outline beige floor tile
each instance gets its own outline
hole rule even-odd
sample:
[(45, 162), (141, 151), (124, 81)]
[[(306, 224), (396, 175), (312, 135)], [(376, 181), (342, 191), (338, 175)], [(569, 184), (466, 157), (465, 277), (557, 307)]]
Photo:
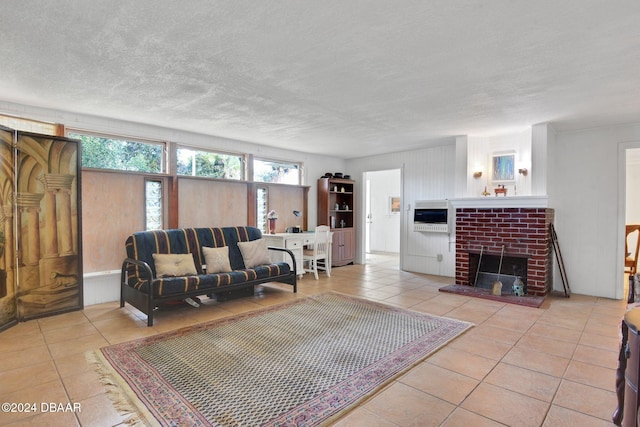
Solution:
[[(29, 349), (41, 348), (42, 345), (46, 345), (44, 338), (40, 330), (38, 329), (29, 328), (26, 332), (19, 334), (9, 334), (12, 330), (0, 332), (0, 354), (9, 353)], [(20, 323), (16, 328), (21, 326)]]
[(496, 360), (474, 354), (461, 350), (445, 347), (429, 358), (426, 362), (439, 366), (477, 380), (482, 380), (497, 364)]
[(128, 416), (118, 413), (109, 397), (105, 394), (100, 394), (78, 402), (81, 404), (81, 412), (77, 414), (81, 425), (84, 427), (91, 427), (114, 426), (124, 423)]
[(528, 335), (532, 335), (545, 337), (561, 341), (565, 341), (570, 343), (577, 344), (582, 336), (582, 332), (574, 329), (564, 328), (543, 323), (536, 323), (525, 333)]
[(445, 421), (441, 426), (452, 427), (497, 427), (504, 426), (504, 424), (491, 420), (485, 417), (466, 410), (462, 408), (458, 407), (453, 412)]
[(486, 322), (473, 328), (473, 334), (480, 337), (485, 337), (492, 340), (508, 344), (513, 346), (522, 336), (522, 332), (502, 328), (488, 324)]
[(43, 343), (35, 347), (32, 347), (27, 349), (9, 352), (2, 352), (2, 361), (0, 364), (0, 373), (18, 368), (24, 367), (52, 360), (47, 346)]
[(515, 347), (509, 351), (501, 361), (517, 366), (561, 378), (564, 374), (571, 359), (560, 357), (529, 349), (524, 346), (520, 347)]
[(565, 313), (555, 313), (551, 314), (547, 312), (540, 317), (539, 322), (547, 324), (551, 326), (573, 329), (579, 331), (583, 331), (585, 327), (589, 315), (582, 313), (579, 314), (574, 317), (570, 316)]
[(365, 408), (359, 407), (334, 423), (333, 426), (338, 427), (394, 427), (398, 425), (391, 422), (378, 415), (371, 412)]
[(77, 375), (81, 373), (93, 371), (95, 368), (94, 364), (90, 361), (87, 358), (89, 352), (80, 352), (64, 357), (57, 358), (54, 362), (61, 378), (65, 378), (70, 376)]
[(446, 316), (450, 312), (458, 306), (445, 304), (434, 301), (435, 297), (434, 299), (424, 301), (409, 307), (413, 310), (421, 312), (438, 316)]
[[(14, 392), (5, 394), (4, 392), (0, 392), (0, 402), (27, 403), (32, 403), (36, 405), (36, 413), (31, 412), (13, 413), (3, 413), (0, 417), (0, 425), (7, 424), (14, 422), (22, 421), (42, 413), (40, 404), (44, 403), (58, 403), (66, 405), (69, 401), (63, 385), (59, 379), (47, 382), (40, 382), (28, 388), (23, 388)], [(48, 419), (49, 417), (45, 415), (39, 419)], [(50, 417), (53, 418), (58, 419), (58, 417)], [(49, 425), (45, 423), (40, 425)]]
[(80, 337), (99, 333), (93, 324), (87, 322), (75, 325), (52, 329), (46, 329), (42, 331), (46, 342), (49, 344), (65, 341), (75, 340)]
[[(619, 319), (602, 316), (592, 316), (587, 323), (585, 327), (584, 332), (605, 336), (614, 337), (618, 336), (619, 330)], [(612, 322), (611, 319), (616, 319)]]
[(503, 423), (510, 426), (541, 426), (550, 404), (503, 388), (488, 384), (483, 383), (474, 390), (474, 392), (462, 403), (461, 407), (467, 410), (486, 417), (492, 420)]
[(548, 354), (570, 359), (572, 356), (577, 346), (576, 344), (536, 335), (526, 335), (515, 345), (518, 347), (525, 347), (529, 349), (534, 350)]
[(501, 314), (504, 312), (500, 311), (494, 315), (489, 318), (485, 323), (488, 325), (498, 327), (515, 331), (523, 333), (527, 331), (534, 323), (536, 319), (530, 318), (519, 318), (513, 315), (509, 315)]
[(39, 384), (59, 380), (59, 375), (52, 360), (47, 361), (28, 366), (5, 371), (0, 373), (0, 394), (3, 395), (16, 392), (20, 390), (31, 389)]
[(95, 333), (90, 335), (79, 337), (74, 340), (72, 345), (65, 341), (54, 343), (49, 345), (49, 349), (54, 360), (59, 358), (63, 358), (75, 354), (84, 353), (88, 351), (103, 347), (109, 344), (102, 334), (99, 333)]
[(552, 404), (608, 421), (617, 406), (617, 399), (614, 392), (573, 382), (574, 381), (563, 380)]
[(443, 368), (427, 363), (422, 363), (397, 380), (399, 382), (410, 386), (451, 403), (458, 405), (464, 400), (479, 383), (477, 380)]
[(615, 391), (614, 387), (615, 373), (615, 369), (611, 368), (607, 368), (572, 360), (565, 374), (564, 378), (575, 382), (607, 390)]
[(614, 337), (598, 335), (585, 332), (582, 335), (579, 344), (591, 347), (598, 348), (606, 350), (611, 350), (618, 351), (620, 346), (620, 336), (616, 336)]
[(485, 380), (486, 383), (501, 387), (545, 402), (551, 402), (562, 379), (505, 363), (499, 363), (491, 372)]
[(118, 301), (110, 302), (92, 305), (85, 307), (84, 312), (85, 315), (90, 321), (94, 321), (107, 319), (120, 316), (123, 311), (120, 307)]
[(602, 367), (614, 369), (617, 367), (618, 359), (618, 352), (616, 351), (608, 350), (581, 345), (578, 345), (574, 354), (573, 359), (582, 362)]
[(455, 308), (447, 313), (447, 317), (449, 317), (470, 322), (476, 324), (481, 324), (494, 314), (495, 310), (488, 309), (481, 307), (468, 306), (468, 304)]
[(18, 337), (22, 337), (28, 334), (33, 333), (40, 333), (40, 326), (36, 320), (31, 320), (33, 321), (21, 322), (14, 326), (1, 332), (0, 333), (0, 343), (5, 340), (12, 340)]
[(503, 304), (503, 306), (497, 314), (501, 316), (512, 317), (536, 321), (545, 313), (545, 310), (538, 308), (517, 305), (515, 304)]
[(403, 384), (399, 383), (393, 383), (392, 385), (381, 392), (363, 406), (373, 413), (401, 426), (417, 425), (422, 426), (438, 426), (444, 421), (455, 408), (455, 406), (442, 400)]
[(49, 317), (38, 319), (37, 321), (43, 331), (46, 331), (59, 328), (64, 328), (72, 326), (85, 324), (89, 323), (89, 319), (84, 315), (83, 311), (76, 311)]
[(611, 427), (613, 424), (609, 421), (601, 419), (565, 408), (554, 405), (553, 404), (548, 413), (543, 425), (545, 427), (569, 426), (592, 427)]
[[(436, 289), (424, 285), (419, 288), (403, 293), (403, 295), (410, 298), (414, 298), (418, 300), (429, 300), (434, 298), (442, 294)], [(459, 305), (458, 303), (453, 306)]]
[(457, 338), (447, 345), (451, 348), (467, 351), (477, 355), (496, 360), (500, 360), (511, 349), (511, 345), (503, 342), (485, 338), (487, 337), (476, 336), (471, 333)]
[(385, 299), (384, 302), (399, 307), (410, 308), (423, 300), (416, 300), (416, 298), (408, 297), (405, 295), (396, 295)]
[(78, 374), (65, 377), (62, 380), (68, 395), (71, 401), (80, 401), (106, 392), (105, 388), (102, 385), (98, 374), (96, 370), (80, 372)]
[[(57, 412), (40, 412), (30, 417), (6, 424), (0, 421), (0, 425), (11, 427), (39, 427), (43, 426), (52, 427), (67, 427), (80, 426), (79, 422), (76, 416), (73, 412), (59, 411)], [(50, 407), (46, 406), (47, 410)]]

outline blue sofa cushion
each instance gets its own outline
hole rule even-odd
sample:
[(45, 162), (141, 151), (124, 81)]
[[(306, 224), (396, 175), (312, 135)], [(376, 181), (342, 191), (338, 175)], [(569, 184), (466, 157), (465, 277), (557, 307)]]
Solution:
[[(206, 274), (194, 276), (172, 277), (158, 278), (153, 281), (154, 296), (159, 297), (164, 297), (172, 295), (178, 295), (196, 290), (202, 290), (204, 294), (215, 291), (218, 287), (240, 283), (252, 280), (268, 278), (290, 273), (290, 266), (286, 263), (282, 263), (260, 266), (250, 269), (246, 269), (235, 271), (228, 273)], [(145, 293), (149, 292), (149, 281), (138, 281), (135, 287)]]

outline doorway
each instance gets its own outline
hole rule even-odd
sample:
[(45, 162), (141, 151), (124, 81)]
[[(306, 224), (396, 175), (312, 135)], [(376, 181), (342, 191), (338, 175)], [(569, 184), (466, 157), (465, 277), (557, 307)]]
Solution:
[[(629, 148), (625, 150), (625, 187), (624, 208), (625, 248), (624, 254), (625, 260), (629, 257), (635, 258), (636, 246), (640, 237), (637, 232), (631, 234), (627, 239), (626, 232), (627, 226), (640, 224), (640, 197), (637, 190), (640, 186), (640, 148)], [(627, 295), (629, 282), (627, 273), (630, 269), (625, 265), (625, 271), (623, 285), (623, 295)]]
[(393, 169), (389, 170), (364, 172), (365, 190), (365, 264), (381, 263), (385, 266), (398, 268), (400, 264), (401, 220), (402, 213), (401, 192), (401, 169)]

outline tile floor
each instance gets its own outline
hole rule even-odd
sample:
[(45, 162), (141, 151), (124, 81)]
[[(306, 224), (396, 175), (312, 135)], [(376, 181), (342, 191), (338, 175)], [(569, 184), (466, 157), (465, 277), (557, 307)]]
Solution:
[(147, 327), (143, 315), (129, 306), (121, 310), (115, 302), (90, 306), (81, 311), (22, 323), (0, 334), (0, 402), (36, 402), (40, 412), (42, 403), (80, 403), (81, 412), (15, 413), (0, 413), (0, 425), (97, 426), (119, 426), (126, 418), (115, 410), (93, 369), (85, 360), (85, 352), (105, 346), (330, 290), (356, 295), (419, 311), (473, 322), (476, 326), (406, 373), (337, 422), (337, 426), (607, 426), (616, 404), (614, 385), (618, 346), (618, 326), (625, 309), (624, 301), (574, 295), (569, 298), (549, 296), (540, 309), (530, 308), (438, 292), (440, 286), (451, 283), (450, 279), (399, 271), (397, 258), (377, 254), (368, 257), (368, 264), (334, 268), (331, 279), (322, 274), (318, 282), (308, 275), (300, 282), (298, 295), (294, 295), (288, 286), (264, 286), (262, 295), (221, 303), (204, 299), (205, 305), (196, 309), (186, 306), (159, 313), (152, 328)]

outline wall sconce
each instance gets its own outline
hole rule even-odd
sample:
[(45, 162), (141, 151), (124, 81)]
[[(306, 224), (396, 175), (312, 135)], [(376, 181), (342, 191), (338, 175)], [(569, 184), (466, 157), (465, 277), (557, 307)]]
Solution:
[(482, 177), (482, 171), (476, 171), (473, 173), (473, 177), (476, 179), (478, 179)]
[(528, 169), (526, 168), (520, 168), (519, 170), (518, 168), (518, 173), (524, 176), (527, 176), (528, 174)]

